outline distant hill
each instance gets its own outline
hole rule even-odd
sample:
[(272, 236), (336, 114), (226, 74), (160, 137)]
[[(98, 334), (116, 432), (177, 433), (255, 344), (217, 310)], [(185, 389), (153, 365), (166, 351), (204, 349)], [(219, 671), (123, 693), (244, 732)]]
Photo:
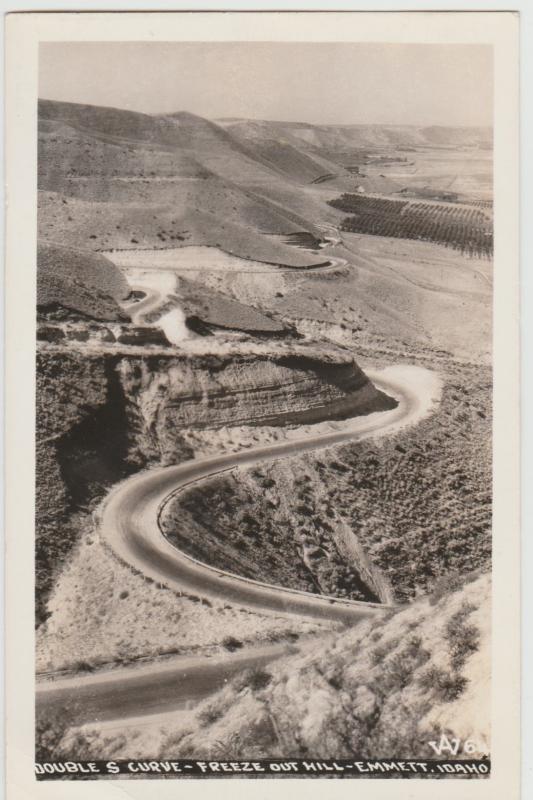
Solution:
[(234, 135), (245, 140), (282, 137), (294, 144), (300, 143), (309, 148), (327, 148), (336, 149), (387, 146), (393, 145), (420, 146), (455, 146), (468, 145), (484, 146), (492, 144), (492, 129), (487, 127), (416, 126), (406, 125), (374, 125), (370, 124), (350, 125), (317, 125), (295, 122), (279, 122), (239, 119), (222, 119), (217, 122)]

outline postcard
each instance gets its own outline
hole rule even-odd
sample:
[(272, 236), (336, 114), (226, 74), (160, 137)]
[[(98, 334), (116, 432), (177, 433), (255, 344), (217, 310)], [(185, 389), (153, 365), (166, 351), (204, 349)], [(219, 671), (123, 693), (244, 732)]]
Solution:
[(8, 798), (27, 798), (244, 796), (305, 792), (307, 796), (390, 798), (519, 798), (518, 213), (518, 16), (513, 13), (16, 13), (7, 17), (7, 366)]

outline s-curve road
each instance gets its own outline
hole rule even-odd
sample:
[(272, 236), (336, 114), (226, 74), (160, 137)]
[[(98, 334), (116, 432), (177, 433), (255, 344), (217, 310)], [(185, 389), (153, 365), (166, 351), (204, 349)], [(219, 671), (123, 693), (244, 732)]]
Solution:
[[(161, 507), (169, 496), (186, 485), (241, 465), (251, 465), (345, 442), (390, 434), (425, 417), (440, 397), (440, 382), (435, 374), (419, 367), (389, 367), (381, 372), (366, 373), (378, 388), (397, 398), (398, 406), (390, 411), (378, 412), (340, 424), (341, 429), (238, 453), (196, 460), (176, 466), (142, 472), (116, 485), (99, 511), (100, 536), (121, 559), (146, 576), (177, 591), (230, 602), (235, 605), (278, 616), (289, 615), (347, 623), (383, 613), (387, 606), (324, 597), (248, 580), (218, 570), (192, 559), (172, 546), (163, 536), (158, 523)], [(37, 687), (37, 708), (72, 709), (78, 724), (121, 719), (125, 728), (128, 719), (182, 708), (189, 702), (195, 702), (220, 688), (231, 676), (245, 667), (262, 665), (291, 652), (290, 645), (279, 644), (254, 647), (233, 655), (206, 657), (182, 657), (141, 667), (124, 667), (107, 672), (38, 682)]]
[(227, 573), (197, 561), (176, 548), (163, 536), (159, 524), (160, 511), (166, 499), (181, 488), (238, 466), (248, 466), (346, 442), (390, 433), (421, 418), (428, 412), (435, 398), (434, 374), (417, 367), (392, 368), (368, 375), (375, 385), (399, 400), (396, 408), (355, 418), (337, 430), (230, 454), (194, 460), (175, 466), (154, 469), (139, 473), (119, 484), (111, 491), (98, 513), (100, 535), (121, 560), (151, 579), (176, 591), (228, 602), (238, 606), (276, 615), (294, 615), (350, 623), (384, 610), (382, 605), (322, 596), (250, 580)]
[[(130, 302), (122, 306), (124, 311), (130, 315), (132, 323), (136, 325), (141, 325), (145, 316), (164, 304), (169, 295), (156, 288), (132, 284), (131, 291), (142, 291), (146, 296), (137, 301)], [(270, 274), (281, 274), (304, 275), (309, 272), (328, 272), (349, 264), (346, 259), (339, 257), (331, 257), (327, 266), (321, 266), (305, 268), (291, 268), (281, 269), (272, 267), (268, 270), (258, 272)], [(199, 272), (197, 267), (184, 268), (180, 267), (175, 270), (177, 276), (182, 272)], [(230, 270), (228, 274), (252, 273), (256, 274), (258, 270)], [(223, 272), (223, 269), (205, 268), (205, 272)], [(144, 267), (148, 273), (151, 269), (155, 272), (159, 272), (159, 268)]]
[(124, 306), (124, 310), (130, 315), (131, 319), (134, 324), (140, 324), (143, 316), (158, 307), (164, 300), (162, 293), (156, 289), (140, 285), (132, 285), (130, 291), (140, 291), (144, 293), (145, 297), (138, 301), (129, 303)]

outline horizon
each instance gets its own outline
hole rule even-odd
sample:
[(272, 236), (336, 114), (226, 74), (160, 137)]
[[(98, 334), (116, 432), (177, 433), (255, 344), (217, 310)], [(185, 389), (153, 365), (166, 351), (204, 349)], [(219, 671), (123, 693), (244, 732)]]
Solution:
[(493, 127), (493, 52), (488, 45), (295, 42), (42, 42), (39, 48), (39, 95), (55, 101), (122, 109), (152, 115), (167, 115), (181, 108), (206, 119), (239, 119), (319, 125), (377, 125), (427, 127)]
[(88, 106), (98, 108), (142, 114), (152, 117), (172, 116), (183, 113), (216, 123), (221, 122), (262, 122), (286, 125), (299, 125), (317, 127), (390, 127), (413, 128), (448, 128), (452, 129), (463, 128), (479, 128), (493, 130), (493, 124), (481, 124), (445, 125), (441, 124), (425, 125), (410, 123), (373, 122), (357, 123), (320, 123), (303, 120), (294, 120), (272, 119), (237, 116), (218, 117), (212, 118), (201, 115), (183, 108), (174, 111), (146, 113), (114, 105), (108, 105), (59, 100), (54, 98), (38, 96), (38, 102), (64, 103), (74, 105)]

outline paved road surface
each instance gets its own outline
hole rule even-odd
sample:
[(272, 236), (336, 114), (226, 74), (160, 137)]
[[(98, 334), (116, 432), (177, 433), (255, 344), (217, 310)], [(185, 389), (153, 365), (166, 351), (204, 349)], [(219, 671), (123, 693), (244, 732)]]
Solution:
[(294, 646), (284, 643), (250, 648), (232, 655), (200, 656), (182, 656), (162, 662), (153, 662), (146, 666), (132, 666), (80, 676), (74, 676), (54, 681), (44, 681), (37, 684), (37, 707), (40, 711), (49, 710), (74, 713), (78, 724), (144, 716), (185, 708), (194, 704), (219, 689), (237, 673), (248, 667), (260, 667), (282, 656), (294, 651)]

